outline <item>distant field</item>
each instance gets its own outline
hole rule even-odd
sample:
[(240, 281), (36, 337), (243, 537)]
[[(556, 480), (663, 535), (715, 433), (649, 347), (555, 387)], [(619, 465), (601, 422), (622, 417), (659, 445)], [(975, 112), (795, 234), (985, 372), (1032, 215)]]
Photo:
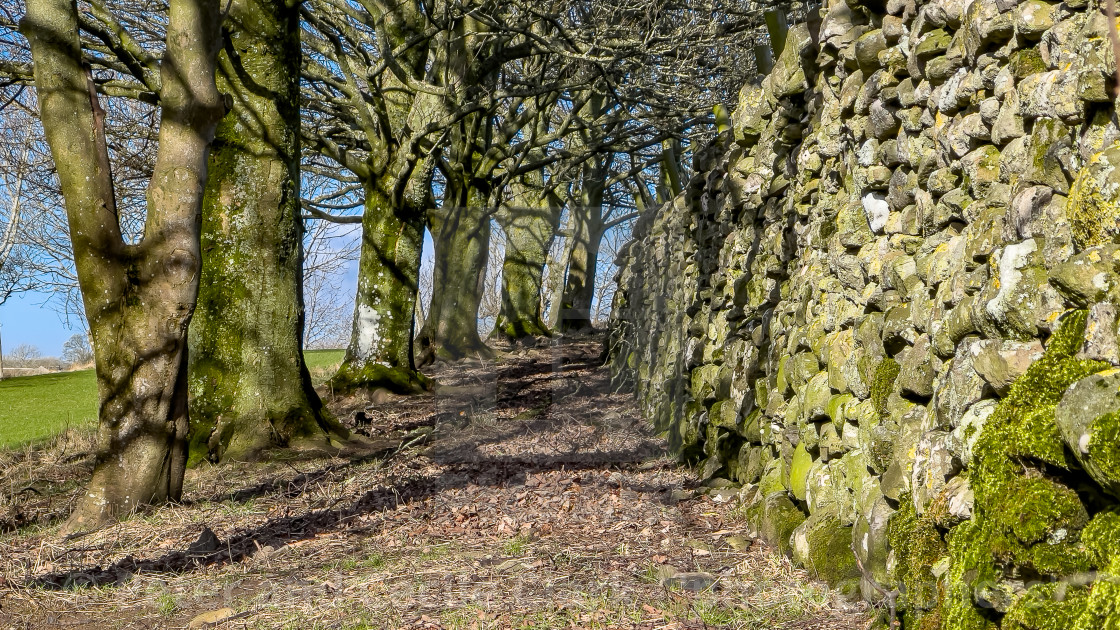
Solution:
[[(95, 374), (92, 370), (12, 378), (0, 381), (0, 449), (50, 437), (68, 427), (95, 426), (97, 417), (97, 395)], [(344, 350), (310, 350), (304, 355), (315, 386), (327, 380), (343, 358)]]
[(315, 386), (317, 386), (327, 381), (334, 373), (337, 368), (341, 363), (345, 352), (344, 350), (309, 350), (304, 352), (305, 361), (311, 374), (312, 380)]
[(95, 426), (97, 415), (97, 389), (95, 376), (92, 369), (74, 372), (21, 377), (0, 381), (0, 447), (7, 447), (49, 437), (69, 427)]

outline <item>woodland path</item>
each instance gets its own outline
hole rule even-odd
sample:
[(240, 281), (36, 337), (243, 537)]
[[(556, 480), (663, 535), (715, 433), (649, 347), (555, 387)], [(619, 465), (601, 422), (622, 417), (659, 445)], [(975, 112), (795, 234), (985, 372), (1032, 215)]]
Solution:
[[(626, 395), (611, 393), (598, 337), (503, 353), (494, 362), (439, 367), (430, 373), (444, 385), (433, 395), (412, 398), (380, 397), (331, 401), (335, 414), (375, 442), (373, 450), (329, 457), (293, 453), (264, 463), (202, 468), (189, 473), (185, 504), (152, 509), (113, 527), (77, 539), (63, 540), (50, 523), (64, 514), (88, 465), (80, 437), (64, 436), (48, 448), (4, 454), (0, 461), (0, 527), (9, 526), (0, 539), (0, 628), (462, 628), (791, 628), (864, 628), (870, 617), (864, 606), (844, 602), (773, 551), (747, 538), (730, 490), (704, 492), (690, 469), (674, 464)], [(205, 613), (227, 620), (204, 627)]]

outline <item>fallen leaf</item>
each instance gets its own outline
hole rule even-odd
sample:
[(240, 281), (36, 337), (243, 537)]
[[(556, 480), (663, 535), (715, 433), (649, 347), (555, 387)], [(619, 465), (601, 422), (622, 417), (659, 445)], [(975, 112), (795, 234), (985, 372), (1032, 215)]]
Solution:
[(203, 613), (198, 615), (192, 619), (187, 627), (192, 629), (201, 628), (220, 623), (236, 615), (236, 610), (227, 607)]

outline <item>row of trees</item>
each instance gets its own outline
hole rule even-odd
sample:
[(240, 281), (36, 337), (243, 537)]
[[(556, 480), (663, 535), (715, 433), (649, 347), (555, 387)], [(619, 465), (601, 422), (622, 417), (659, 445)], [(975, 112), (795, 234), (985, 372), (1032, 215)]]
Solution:
[[(322, 405), (303, 362), (307, 221), (351, 224), (362, 233), (349, 347), (331, 386), (335, 392), (374, 387), (413, 393), (431, 385), (416, 363), (489, 354), (476, 326), (494, 221), (506, 235), (502, 266), (502, 300), (494, 332), (511, 340), (589, 326), (602, 236), (680, 190), (688, 148), (712, 133), (711, 106), (728, 100), (753, 69), (758, 7), (746, 0), (639, 0), (621, 5), (600, 0), (378, 0), (169, 0), (157, 8), (130, 0), (28, 0), (24, 15), (5, 15), (0, 36), (3, 113), (30, 119), (26, 155), (14, 181), (35, 180), (32, 195), (8, 181), (7, 232), (27, 222), (14, 203), (25, 198), (49, 217), (64, 199), (66, 246), (31, 248), (51, 282), (76, 278), (93, 348), (100, 395), (100, 448), (92, 481), (66, 528), (94, 528), (148, 502), (179, 498), (185, 467), (192, 462), (253, 458), (269, 447), (349, 437)], [(421, 322), (416, 317), (424, 229), (435, 241), (432, 299)], [(50, 176), (26, 177), (33, 167), (50, 149)], [(545, 295), (545, 268), (561, 279), (555, 295)], [(554, 323), (542, 320), (542, 297), (556, 304)], [(550, 261), (549, 251), (562, 228), (568, 244)], [(15, 271), (20, 263), (10, 254), (0, 265)]]

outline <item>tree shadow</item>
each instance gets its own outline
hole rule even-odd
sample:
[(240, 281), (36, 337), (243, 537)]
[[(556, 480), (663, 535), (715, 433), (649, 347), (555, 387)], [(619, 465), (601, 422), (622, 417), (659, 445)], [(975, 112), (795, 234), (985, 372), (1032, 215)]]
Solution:
[[(586, 356), (596, 349), (582, 344), (556, 353), (517, 361), (512, 365), (488, 364), (477, 374), (461, 376), (467, 382), (483, 373), (498, 380), (497, 385), (521, 383), (528, 374), (551, 376), (530, 379), (546, 390), (539, 393), (544, 404), (533, 415), (505, 417), (481, 426), (450, 412), (423, 413), (423, 405), (440, 404), (438, 395), (428, 395), (426, 401), (408, 400), (416, 428), (432, 426), (433, 443), (423, 454), (437, 469), (420, 477), (395, 482), (393, 477), (359, 495), (343, 498), (328, 506), (295, 514), (277, 515), (256, 526), (244, 527), (205, 553), (179, 548), (147, 560), (128, 556), (107, 567), (84, 566), (27, 578), (26, 587), (56, 590), (123, 584), (141, 573), (190, 573), (216, 564), (249, 560), (269, 547), (274, 549), (328, 532), (358, 533), (371, 530), (363, 517), (396, 509), (399, 505), (472, 486), (493, 487), (525, 485), (529, 475), (560, 471), (577, 475), (584, 471), (635, 471), (648, 460), (665, 452), (647, 429), (638, 430), (639, 443), (623, 446), (601, 440), (615, 429), (615, 423), (632, 421), (621, 414), (604, 415), (602, 395), (610, 392), (609, 378), (600, 368), (576, 377), (573, 371), (556, 369), (574, 365), (593, 366)], [(280, 474), (229, 492), (219, 492), (197, 500), (201, 502), (243, 502), (267, 496), (289, 501), (306, 494), (322, 482), (398, 450), (394, 448), (327, 462), (306, 473), (293, 468), (293, 474)], [(494, 454), (488, 447), (533, 436), (551, 435), (557, 436), (547, 452), (515, 451), (511, 454)], [(643, 482), (626, 486), (664, 504), (672, 504), (673, 483)], [(604, 475), (588, 475), (587, 492), (604, 494), (616, 488)], [(451, 398), (450, 405), (479, 403), (476, 393)], [(484, 413), (489, 414), (500, 404), (496, 393), (491, 391)], [(563, 390), (549, 389), (549, 383), (569, 383), (575, 379), (578, 386)], [(573, 418), (586, 429), (568, 433)], [(394, 423), (394, 435), (405, 432)]]
[[(275, 549), (298, 541), (311, 539), (327, 532), (347, 531), (352, 534), (371, 530), (372, 526), (357, 525), (364, 516), (395, 510), (402, 504), (424, 499), (443, 492), (474, 486), (497, 487), (504, 485), (524, 485), (529, 475), (558, 471), (576, 473), (608, 467), (619, 470), (633, 470), (639, 462), (631, 452), (605, 451), (576, 457), (559, 456), (537, 457), (530, 461), (513, 457), (498, 457), (478, 461), (447, 464), (439, 475), (411, 480), (399, 485), (374, 488), (345, 505), (335, 505), (303, 514), (275, 517), (256, 527), (247, 528), (220, 543), (214, 551), (192, 553), (190, 549), (170, 551), (155, 559), (141, 560), (128, 556), (107, 567), (89, 566), (45, 574), (29, 579), (23, 586), (48, 590), (66, 590), (124, 584), (138, 574), (165, 573), (184, 574), (202, 570), (218, 563), (248, 561), (268, 547)], [(636, 491), (655, 495), (660, 502), (670, 504), (674, 485), (667, 483), (662, 485), (648, 484), (630, 487)], [(606, 490), (610, 483), (602, 478), (591, 479), (591, 486), (600, 485)]]

